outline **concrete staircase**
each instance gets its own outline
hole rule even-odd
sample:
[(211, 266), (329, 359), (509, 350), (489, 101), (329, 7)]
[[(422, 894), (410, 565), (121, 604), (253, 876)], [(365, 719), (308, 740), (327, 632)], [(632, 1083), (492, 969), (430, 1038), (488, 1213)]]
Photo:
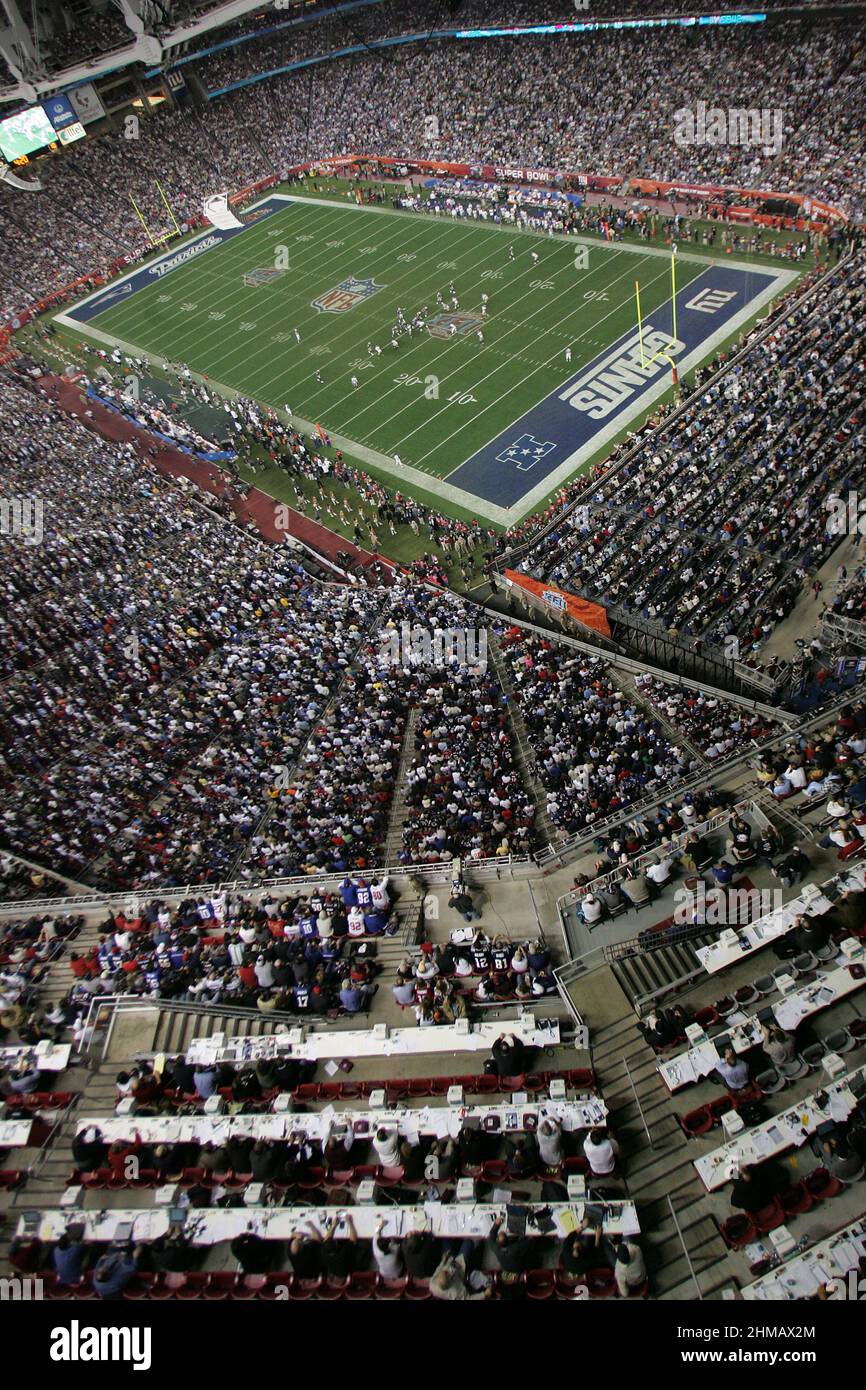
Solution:
[(636, 1203), (650, 1278), (652, 1298), (685, 1300), (712, 1297), (733, 1280), (733, 1268), (702, 1185), (693, 1166), (694, 1151), (677, 1121), (675, 1105), (658, 1074), (656, 1055), (644, 1039), (632, 1011), (592, 1034), (592, 1064), (610, 1113), (609, 1124), (621, 1147), (620, 1159), (628, 1192)]
[(406, 776), (414, 758), (415, 748), (415, 737), (419, 716), (418, 706), (413, 706), (410, 710), (405, 729), (399, 765), (395, 782), (395, 790), (391, 806), (384, 853), (384, 862), (388, 865), (396, 863), (398, 855), (403, 847), (402, 831), (407, 819), (406, 793), (407, 787)]
[(546, 808), (546, 794), (538, 775), (535, 756), (531, 746), (512, 678), (509, 663), (504, 658), (497, 638), (493, 632), (488, 632), (488, 655), (504, 693), (508, 699), (508, 715), (515, 748), (515, 759), (535, 807), (534, 830), (539, 843), (555, 846), (562, 837), (548, 816)]
[(638, 951), (633, 955), (622, 954), (611, 960), (610, 964), (617, 981), (639, 1015), (645, 1015), (654, 1004), (661, 1001), (670, 992), (684, 988), (690, 981), (703, 973), (703, 969), (693, 947), (717, 939), (718, 933), (711, 930), (694, 937), (694, 945), (688, 942), (674, 943), (648, 951)]

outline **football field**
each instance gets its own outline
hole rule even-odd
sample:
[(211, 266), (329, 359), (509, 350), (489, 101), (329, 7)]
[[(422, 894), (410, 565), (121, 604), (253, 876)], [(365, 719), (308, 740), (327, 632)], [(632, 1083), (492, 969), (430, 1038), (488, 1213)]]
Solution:
[[(672, 259), (667, 249), (549, 236), (510, 227), (274, 194), (246, 213), (244, 229), (209, 230), (166, 252), (55, 317), (63, 328), (159, 361), (183, 362), (227, 395), (239, 393), (292, 416), (300, 428), (320, 424), (344, 453), (390, 476), (395, 486), (436, 496), (446, 510), (460, 509), (504, 526), (516, 522), (629, 428), (636, 428), (670, 386), (672, 363), (683, 374), (708, 357), (797, 276), (793, 271), (681, 253), (676, 258), (676, 305), (672, 297)], [(394, 337), (399, 310), (408, 321), (424, 310), (426, 328)], [(637, 322), (635, 281), (640, 282), (641, 332)]]

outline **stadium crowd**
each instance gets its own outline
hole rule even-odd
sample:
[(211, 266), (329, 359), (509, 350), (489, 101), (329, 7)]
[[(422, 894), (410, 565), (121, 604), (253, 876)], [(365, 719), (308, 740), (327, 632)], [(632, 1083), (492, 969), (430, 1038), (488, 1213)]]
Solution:
[(862, 439), (862, 342), (858, 327), (866, 281), (866, 263), (860, 255), (842, 264), (817, 301), (802, 304), (729, 373), (694, 395), (669, 428), (657, 431), (628, 463), (588, 495), (523, 562), (529, 572), (610, 604), (615, 604), (667, 629), (743, 655), (759, 649), (790, 610), (841, 537), (831, 527), (830, 498), (856, 490)]
[[(563, 111), (560, 95), (575, 67), (575, 40), (539, 39), (530, 44), (504, 40), (411, 46), (396, 63), (387, 52), (370, 52), (310, 68), (308, 102), (293, 101), (294, 73), (216, 99), (207, 110), (160, 111), (129, 127), (120, 123), (33, 168), (43, 184), (37, 227), (12, 189), (0, 188), (8, 255), (0, 280), (0, 308), (6, 317), (81, 275), (102, 272), (120, 257), (147, 250), (130, 193), (154, 231), (173, 230), (155, 184), (159, 178), (180, 226), (201, 213), (202, 199), (220, 189), (239, 190), (315, 156), (362, 151), (406, 158), (427, 156), (582, 172), (755, 186), (765, 176), (775, 190), (808, 192), (855, 212), (864, 174), (856, 138), (864, 118), (862, 34), (855, 27), (805, 24), (796, 33), (786, 25), (781, 35), (695, 31), (583, 36), (578, 51), (579, 101)], [(773, 159), (752, 148), (732, 144), (676, 146), (673, 113), (693, 106), (695, 91), (706, 91), (720, 107), (749, 106), (759, 89), (762, 107), (784, 112), (785, 141)], [(500, 102), (500, 77), (504, 62), (514, 71), (514, 105)], [(425, 119), (436, 113), (441, 136), (433, 143), (425, 137)], [(623, 111), (623, 91), (646, 94)]]
[[(600, 821), (704, 769), (709, 761), (722, 761), (749, 746), (752, 740), (773, 733), (773, 726), (720, 700), (699, 699), (659, 683), (636, 685), (641, 699), (633, 701), (615, 684), (604, 661), (581, 655), (513, 628), (501, 638), (501, 647), (514, 684), (514, 696), (520, 709), (546, 795), (546, 811), (552, 823), (570, 835), (586, 833)], [(668, 735), (653, 711), (656, 705), (672, 727)], [(647, 711), (639, 707), (649, 692), (653, 702)], [(687, 744), (701, 751), (700, 758)]]

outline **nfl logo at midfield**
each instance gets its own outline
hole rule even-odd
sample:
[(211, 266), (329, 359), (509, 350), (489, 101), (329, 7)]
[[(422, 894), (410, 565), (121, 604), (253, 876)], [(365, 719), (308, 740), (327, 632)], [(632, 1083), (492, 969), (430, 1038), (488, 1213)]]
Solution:
[(362, 302), (385, 286), (378, 285), (373, 279), (361, 279), (350, 276), (335, 287), (312, 301), (312, 305), (318, 312), (342, 313)]
[[(484, 321), (480, 314), (469, 311), (456, 311), (437, 314), (428, 320), (427, 326), (429, 334), (436, 338), (446, 339), (452, 336), (463, 336), (480, 328)], [(455, 333), (450, 332), (453, 324)]]

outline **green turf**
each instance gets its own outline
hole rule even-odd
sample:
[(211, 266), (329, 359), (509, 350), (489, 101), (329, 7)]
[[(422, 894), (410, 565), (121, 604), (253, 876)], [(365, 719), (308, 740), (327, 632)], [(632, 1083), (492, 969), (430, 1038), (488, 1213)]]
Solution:
[[(295, 414), (349, 440), (381, 456), (379, 464), (394, 456), (435, 478), (444, 478), (508, 424), (560, 385), (635, 323), (634, 280), (641, 281), (643, 312), (649, 315), (670, 293), (669, 261), (629, 246), (590, 246), (588, 270), (575, 270), (575, 243), (471, 223), (403, 216), (297, 202), (98, 316), (92, 327), (146, 352), (184, 362), (213, 381), (280, 409), (287, 404)], [(397, 306), (409, 317), (424, 305), (435, 315), (437, 288), (444, 294), (453, 282), (461, 310), (480, 311), (482, 291), (490, 296), (482, 346), (473, 335), (446, 339), (418, 333), (390, 347)], [(349, 276), (372, 279), (383, 288), (346, 313), (319, 313), (310, 303)], [(244, 272), (274, 265), (278, 246), (288, 249), (289, 268), (278, 280), (255, 288), (243, 285)], [(682, 288), (703, 269), (700, 261), (679, 260), (678, 283)], [(382, 346), (381, 357), (368, 357), (367, 341)], [(572, 347), (572, 365), (565, 361), (566, 346)]]

